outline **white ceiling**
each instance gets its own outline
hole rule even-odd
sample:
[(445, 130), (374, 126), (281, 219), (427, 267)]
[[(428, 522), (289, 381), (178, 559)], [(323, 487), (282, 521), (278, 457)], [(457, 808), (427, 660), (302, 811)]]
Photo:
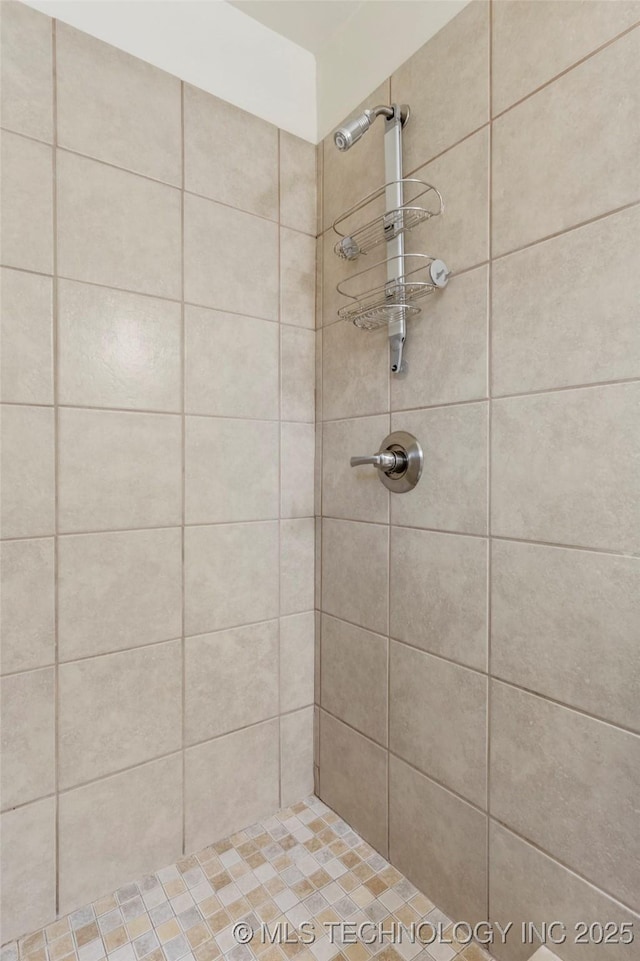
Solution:
[(26, 0), (30, 5), (161, 68), (314, 144), (341, 122), (361, 101), (467, 4), (468, 0), (118, 0)]
[(228, 0), (231, 4), (271, 29), (316, 55), (322, 48), (345, 24), (348, 19), (364, 4), (364, 0), (285, 0)]

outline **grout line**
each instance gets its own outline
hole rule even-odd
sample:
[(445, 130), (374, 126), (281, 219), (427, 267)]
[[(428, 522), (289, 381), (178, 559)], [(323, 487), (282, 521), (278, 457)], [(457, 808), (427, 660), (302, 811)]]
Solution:
[(277, 698), (278, 720), (278, 797), (279, 807), (282, 807), (282, 702), (281, 696), (282, 676), (282, 632), (281, 628), (282, 616), (282, 472), (283, 468), (282, 447), (282, 238), (283, 234), (281, 222), (282, 216), (281, 153), (281, 129), (277, 131), (277, 190), (278, 232), (277, 245), (278, 313), (278, 417), (279, 424), (277, 441), (278, 447), (278, 607), (277, 630)]
[[(407, 524), (390, 524), (392, 528), (398, 530), (408, 530), (426, 533), (498, 541), (551, 548), (582, 551), (607, 556), (634, 558), (640, 555), (634, 552), (617, 551), (612, 549), (596, 548), (565, 543), (551, 542), (524, 538), (508, 537), (504, 535), (471, 532), (447, 529), (419, 527)], [(389, 526), (387, 522), (368, 520), (356, 520), (348, 518), (325, 515), (324, 519), (339, 523), (365, 525), (377, 527), (385, 527)]]
[[(59, 791), (37, 797), (3, 810), (17, 810), (28, 806), (41, 800), (58, 795), (66, 795), (102, 782), (115, 777), (135, 771), (139, 769), (169, 758), (181, 756), (191, 749), (205, 746), (214, 742), (275, 721), (278, 722), (280, 715), (276, 713), (233, 729), (196, 741), (187, 743), (184, 749), (178, 748), (149, 757), (127, 766), (103, 773), (98, 776), (60, 789)], [(281, 716), (285, 717), (295, 714), (314, 706), (310, 703), (283, 712)]]
[[(473, 538), (489, 539), (496, 541), (562, 550), (575, 550), (600, 555), (634, 559), (640, 555), (636, 553), (610, 549), (587, 547), (587, 546), (497, 535), (478, 534), (462, 531), (391, 524), (391, 528), (417, 531), (426, 533)], [(171, 530), (180, 530), (181, 524), (155, 527), (129, 528), (59, 532), (57, 536), (63, 538), (83, 537), (116, 534), (130, 534)], [(202, 528), (227, 527), (243, 525), (276, 523), (279, 518), (267, 518), (254, 520), (195, 523), (186, 524), (185, 528), (194, 530)], [(57, 535), (52, 531), (26, 536), (1, 538), (1, 542), (14, 542), (49, 539)], [(347, 523), (385, 527), (389, 526), (388, 522), (366, 521), (323, 515), (321, 519)], [(310, 516), (299, 518), (285, 518), (289, 520), (303, 520), (316, 519)]]
[[(282, 422), (277, 418), (264, 418), (253, 416), (245, 416), (199, 412), (183, 411), (179, 409), (161, 409), (84, 405), (73, 403), (61, 403), (56, 405), (62, 410), (83, 411), (106, 413), (141, 414), (155, 416), (179, 418), (184, 415), (192, 419), (199, 419), (241, 422), (252, 424), (278, 424)], [(3, 406), (12, 407), (25, 407), (41, 409), (50, 409), (55, 405), (15, 401), (2, 401)], [(283, 422), (303, 426), (314, 426), (313, 421), (289, 419)]]
[[(615, 730), (635, 736), (640, 738), (640, 728), (635, 729), (606, 717), (580, 707), (574, 703), (563, 701), (543, 692), (518, 683), (508, 678), (497, 675), (489, 675), (488, 670), (483, 670), (435, 651), (420, 646), (405, 639), (391, 635), (389, 639), (392, 644), (399, 644), (411, 650), (436, 659), (452, 666), (472, 673), (490, 682), (499, 683), (510, 688), (548, 702), (553, 705), (565, 709), (594, 721), (602, 723)], [(364, 632), (384, 638), (383, 634), (328, 611), (321, 611), (322, 617), (329, 617), (335, 620), (356, 628)]]
[(493, 262), (500, 262), (508, 258), (569, 234), (634, 208), (640, 206), (640, 199), (610, 209), (604, 212), (575, 223), (570, 227), (553, 232), (526, 243), (493, 256)]
[(499, 119), (531, 98), (543, 90), (549, 87), (581, 65), (592, 59), (609, 47), (613, 45), (619, 40), (632, 32), (640, 26), (640, 20), (634, 24), (591, 51), (581, 58), (575, 61), (566, 68), (553, 76), (549, 79), (501, 111), (491, 117), (492, 121)]
[[(82, 152), (53, 142), (49, 142), (12, 129), (0, 124), (0, 130), (22, 139), (41, 144), (50, 148), (55, 147), (60, 153), (83, 159), (107, 168), (118, 171), (151, 183), (218, 205), (275, 225), (280, 225), (279, 215), (273, 218), (260, 213), (187, 188), (185, 184), (184, 169), (184, 83), (181, 82), (182, 97), (181, 102), (181, 139), (182, 155), (180, 184), (154, 177), (137, 170), (117, 164), (103, 158)], [(287, 225), (286, 229), (303, 236), (316, 238), (316, 234)]]
[(487, 670), (485, 736), (485, 805), (487, 813), (485, 844), (486, 911), (487, 922), (491, 917), (491, 856), (490, 833), (491, 771), (492, 669), (492, 563), (493, 553), (491, 545), (492, 515), (492, 469), (493, 407), (492, 401), (493, 381), (492, 348), (493, 344), (493, 215), (493, 140), (494, 130), (492, 118), (493, 90), (493, 72), (494, 0), (489, 1), (489, 34), (488, 38), (489, 54), (489, 86), (488, 175), (487, 220), (489, 260), (486, 310), (487, 324), (487, 363), (486, 380), (488, 397), (487, 440), (487, 471), (486, 510), (488, 539), (487, 544), (486, 619), (486, 666)]
[(519, 832), (495, 816), (490, 816), (489, 821), (499, 826), (537, 852), (543, 855), (584, 883), (588, 884), (593, 889), (636, 917), (640, 918), (637, 906), (633, 906), (622, 901), (608, 890), (602, 887), (585, 875), (580, 873), (573, 867), (550, 852), (546, 849)]
[[(273, 318), (238, 311), (228, 307), (212, 305), (168, 296), (130, 288), (108, 284), (62, 274), (58, 274), (58, 279), (70, 283), (147, 298), (170, 304), (180, 305), (184, 302), (184, 306), (214, 313), (227, 314), (278, 325), (279, 321)], [(1, 262), (0, 268), (41, 277), (51, 278), (53, 274), (21, 267), (10, 263)], [(315, 329), (306, 325), (290, 323), (286, 321), (281, 325), (297, 330), (307, 330), (312, 333)]]
[(182, 834), (181, 838), (182, 854), (186, 854), (186, 806), (187, 802), (186, 789), (186, 642), (185, 638), (186, 610), (186, 598), (185, 594), (186, 576), (185, 544), (186, 502), (186, 342), (185, 315), (185, 151), (185, 82), (180, 80), (180, 135), (181, 159), (180, 250), (181, 258), (180, 271), (181, 293), (180, 324), (180, 375), (181, 397), (181, 764)]
[(59, 477), (60, 473), (59, 456), (60, 439), (59, 432), (58, 321), (58, 302), (57, 182), (57, 19), (51, 20), (52, 68), (52, 208), (52, 366), (54, 414), (54, 573), (54, 753), (55, 828), (54, 849), (55, 873), (55, 917), (59, 917), (60, 907), (60, 700), (59, 673)]
[[(553, 854), (495, 816), (489, 815), (487, 811), (440, 780), (427, 773), (401, 755), (389, 749), (388, 754), (427, 780), (486, 818), (488, 827), (491, 822), (498, 825), (554, 862), (620, 905), (635, 914), (635, 909), (595, 883), (586, 876), (579, 873), (567, 863), (559, 859)], [(320, 711), (353, 732), (363, 738), (379, 750), (385, 747), (325, 708)]]

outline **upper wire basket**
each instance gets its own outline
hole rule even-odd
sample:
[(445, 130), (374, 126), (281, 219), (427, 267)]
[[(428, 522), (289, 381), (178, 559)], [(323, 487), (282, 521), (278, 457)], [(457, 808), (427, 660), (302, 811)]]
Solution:
[(432, 264), (438, 266), (442, 263), (427, 255), (421, 254), (407, 254), (402, 257), (404, 261), (404, 272), (401, 276), (373, 287), (356, 283), (354, 289), (350, 289), (352, 282), (357, 282), (359, 278), (366, 280), (366, 275), (385, 267), (391, 262), (402, 258), (396, 257), (371, 266), (355, 274), (337, 285), (337, 291), (352, 302), (339, 308), (338, 317), (350, 321), (358, 327), (371, 330), (386, 326), (396, 320), (405, 319), (410, 315), (420, 313), (421, 308), (414, 303), (429, 294), (441, 285), (432, 275)]
[[(415, 178), (407, 178), (400, 181), (393, 181), (384, 185), (365, 197), (334, 221), (333, 228), (340, 238), (334, 246), (334, 252), (342, 259), (353, 260), (429, 219), (442, 213), (444, 206), (441, 194), (434, 186)], [(385, 195), (387, 188), (402, 183), (404, 194), (410, 195), (401, 206), (386, 211), (359, 225), (353, 220), (354, 229), (349, 229), (349, 221), (364, 209)]]

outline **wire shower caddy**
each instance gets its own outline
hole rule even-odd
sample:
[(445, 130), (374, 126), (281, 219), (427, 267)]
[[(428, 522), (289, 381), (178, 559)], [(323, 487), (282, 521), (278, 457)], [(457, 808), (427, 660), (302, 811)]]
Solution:
[[(391, 353), (391, 372), (397, 373), (402, 370), (407, 317), (421, 313), (421, 307), (416, 303), (435, 290), (446, 286), (450, 273), (443, 261), (425, 254), (405, 254), (405, 233), (443, 212), (444, 206), (441, 194), (434, 186), (417, 178), (403, 178), (402, 173), (402, 128), (409, 119), (410, 111), (406, 105), (393, 104), (365, 110), (363, 114), (349, 121), (334, 134), (334, 141), (339, 150), (349, 149), (366, 131), (377, 116), (385, 116), (384, 151), (386, 182), (352, 206), (333, 222), (333, 229), (338, 238), (333, 249), (337, 257), (348, 262), (355, 261), (380, 247), (386, 247), (387, 257), (337, 284), (337, 292), (350, 301), (338, 309), (338, 316), (367, 331), (387, 326)], [(387, 278), (381, 282), (381, 273)]]

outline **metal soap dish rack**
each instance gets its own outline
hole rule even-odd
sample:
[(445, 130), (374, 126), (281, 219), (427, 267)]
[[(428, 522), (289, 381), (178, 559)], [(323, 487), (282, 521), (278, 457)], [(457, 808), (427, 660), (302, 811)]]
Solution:
[[(427, 220), (442, 213), (444, 206), (441, 194), (434, 186), (415, 178), (405, 178), (400, 181), (393, 181), (379, 188), (362, 199), (334, 221), (333, 230), (340, 238), (334, 246), (334, 253), (344, 260), (353, 260), (362, 254), (366, 254), (377, 247), (412, 229)], [(382, 197), (386, 196), (390, 189), (399, 187), (405, 198), (402, 205), (386, 211), (352, 230), (345, 232), (350, 220)], [(412, 196), (408, 201), (405, 194), (411, 189)]]
[[(338, 309), (338, 316), (363, 329), (373, 330), (404, 319), (413, 314), (420, 314), (420, 307), (415, 305), (415, 301), (421, 299), (446, 283), (448, 272), (443, 262), (423, 254), (408, 254), (389, 258), (357, 273), (337, 285), (337, 291), (352, 302)], [(394, 260), (399, 262), (395, 265), (396, 279), (373, 286), (366, 283), (367, 275), (385, 266), (394, 268)], [(365, 282), (359, 286), (358, 278)]]
[[(391, 353), (391, 371), (396, 374), (402, 370), (407, 318), (422, 311), (415, 302), (447, 284), (450, 272), (442, 260), (423, 254), (405, 254), (405, 233), (442, 212), (444, 208), (441, 194), (435, 187), (417, 178), (402, 178), (402, 128), (409, 119), (410, 111), (406, 105), (377, 105), (351, 119), (335, 132), (334, 141), (339, 150), (347, 150), (361, 138), (378, 116), (385, 116), (384, 150), (386, 183), (363, 198), (334, 221), (333, 229), (339, 238), (334, 246), (334, 253), (341, 259), (351, 262), (386, 244), (387, 258), (354, 274), (337, 285), (337, 292), (351, 301), (338, 309), (338, 316), (368, 331), (387, 326)], [(383, 212), (373, 211), (372, 206), (384, 200)], [(380, 274), (387, 278), (381, 282)]]

